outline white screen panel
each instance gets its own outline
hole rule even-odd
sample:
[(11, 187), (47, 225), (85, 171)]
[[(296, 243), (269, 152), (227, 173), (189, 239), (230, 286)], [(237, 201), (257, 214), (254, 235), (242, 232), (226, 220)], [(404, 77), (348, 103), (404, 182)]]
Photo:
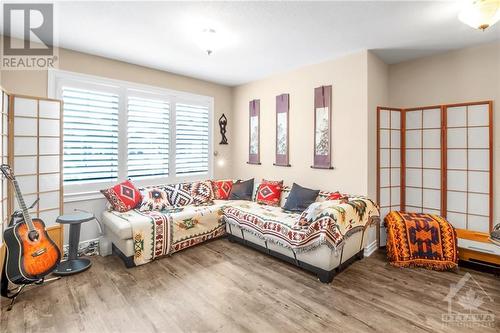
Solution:
[(36, 155), (37, 153), (37, 140), (36, 138), (24, 137), (15, 137), (14, 140), (14, 154), (15, 156), (22, 155)]
[(487, 172), (483, 172), (469, 171), (468, 174), (468, 181), (469, 191), (474, 192), (489, 193), (489, 173)]
[(382, 128), (386, 129), (390, 128), (390, 111), (384, 110), (380, 110), (379, 117), (379, 125), (382, 130)]
[(440, 128), (441, 126), (441, 109), (429, 109), (423, 111), (423, 128)]
[(463, 149), (459, 149), (455, 150), (448, 150), (447, 155), (447, 168), (450, 169), (457, 169), (466, 170), (467, 168), (467, 150)]
[(475, 170), (488, 171), (489, 169), (489, 150), (468, 150), (468, 156), (469, 170)]
[(56, 156), (40, 156), (39, 159), (40, 164), (39, 167), (40, 173), (44, 173), (59, 172), (60, 170), (60, 158), (57, 154)]
[(380, 206), (389, 206), (390, 204), (390, 189), (388, 188), (381, 188), (380, 191)]
[(37, 135), (37, 119), (35, 118), (29, 118), (15, 117), (14, 120), (14, 135), (19, 136), (31, 136), (36, 137)]
[(40, 119), (39, 122), (40, 122), (39, 127), (40, 125), (39, 134), (41, 136), (55, 136), (59, 137), (60, 135), (60, 121), (58, 120), (46, 119)]
[(423, 153), (423, 165), (421, 165), (425, 168), (441, 168), (441, 151), (439, 150), (424, 150)]
[[(31, 206), (33, 202), (35, 202), (37, 198), (37, 196), (36, 194), (32, 194), (26, 195), (23, 194), (23, 198), (27, 207), (29, 207)], [(16, 210), (20, 209), (17, 198), (15, 198), (14, 203), (14, 210)], [(38, 206), (36, 206), (29, 210), (29, 212), (33, 212), (36, 211), (37, 207)]]
[(407, 186), (418, 187), (422, 187), (422, 170), (420, 169), (411, 169), (407, 168), (406, 171), (406, 177), (405, 181)]
[(406, 148), (421, 148), (422, 144), (422, 135), (421, 137), (422, 132), (419, 130), (408, 130), (410, 131), (406, 131)]
[(36, 99), (32, 99), (17, 97), (15, 97), (14, 102), (14, 116), (18, 116), (37, 117), (37, 101)]
[(43, 118), (49, 118), (60, 119), (60, 102), (56, 101), (50, 101), (40, 100), (39, 103), (39, 116)]
[(488, 216), (489, 214), (489, 195), (487, 194), (468, 193), (468, 211), (470, 214), (474, 214)]
[(39, 184), (39, 189), (41, 192), (48, 191), (58, 190), (60, 187), (60, 175), (58, 174), (47, 174), (43, 175), (40, 175), (39, 178), (40, 186)]
[(416, 167), (420, 168), (422, 165), (422, 155), (420, 150), (406, 150), (406, 166), (409, 167)]
[(406, 114), (406, 129), (416, 129), (421, 128), (422, 124), (422, 111), (418, 110), (419, 111), (407, 111)]
[(482, 104), (480, 105), (473, 105), (468, 107), (468, 126), (489, 126), (489, 105), (487, 104)]
[(37, 160), (35, 156), (28, 156), (24, 157), (14, 157), (14, 172), (16, 176), (30, 174), (32, 175), (37, 173)]
[(382, 168), (391, 166), (390, 165), (390, 157), (389, 150), (387, 149), (380, 149), (380, 167)]
[(380, 130), (380, 148), (390, 148), (390, 131), (388, 130)]
[(448, 174), (447, 179), (447, 186), (448, 190), (463, 191), (467, 191), (467, 171), (460, 171), (448, 170), (447, 173)]
[(472, 128), (468, 128), (468, 148), (479, 148), (488, 149), (489, 147), (489, 128), (487, 127), (476, 127)]
[(60, 204), (59, 200), (60, 198), (60, 192), (58, 191), (54, 191), (56, 192), (52, 192), (42, 193), (39, 195), (40, 199), (39, 204), (40, 210), (43, 210), (53, 208), (58, 208)]
[(451, 212), (447, 212), (447, 221), (448, 221), (456, 228), (461, 229), (465, 229), (467, 228), (466, 217), (468, 217), (464, 214), (457, 213)]
[(467, 212), (467, 194), (462, 192), (458, 192), (448, 191), (447, 196), (447, 209), (450, 211), (465, 213)]
[(486, 233), (490, 233), (489, 226), (489, 219), (488, 217), (472, 215), (468, 215), (467, 228), (469, 230)]
[(426, 208), (434, 209), (439, 210), (441, 207), (441, 197), (440, 190), (437, 190), (423, 189), (423, 201), (422, 206)]
[(380, 169), (380, 186), (382, 187), (386, 187), (390, 185), (390, 178), (389, 180), (390, 174), (390, 169)]
[(448, 148), (467, 148), (467, 129), (465, 128), (450, 128), (452, 129), (448, 129), (447, 136), (447, 144)]
[(467, 125), (467, 118), (466, 109), (465, 105), (460, 107), (455, 107), (447, 108), (447, 126), (450, 127), (463, 127)]
[(414, 188), (406, 187), (406, 204), (410, 206), (419, 207), (423, 206), (422, 205), (422, 189), (418, 188)]
[(391, 148), (400, 148), (401, 146), (401, 131), (399, 130), (391, 130)]
[(441, 171), (439, 170), (423, 169), (423, 187), (428, 188), (436, 189), (440, 189), (441, 187)]
[(16, 178), (18, 182), (20, 189), (23, 194), (28, 193), (33, 193), (37, 192), (37, 177), (35, 176), (17, 176)]
[(423, 139), (423, 148), (438, 148), (438, 150), (441, 146), (441, 130), (437, 129), (429, 129), (427, 130), (423, 130)]
[(60, 138), (39, 138), (40, 151), (40, 155), (57, 154), (59, 154), (60, 150)]

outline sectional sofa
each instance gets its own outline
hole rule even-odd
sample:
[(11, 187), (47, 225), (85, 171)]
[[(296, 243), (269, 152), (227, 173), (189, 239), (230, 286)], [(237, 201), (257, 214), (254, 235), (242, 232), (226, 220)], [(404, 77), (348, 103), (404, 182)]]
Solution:
[[(167, 256), (203, 242), (225, 236), (231, 241), (241, 243), (290, 263), (315, 274), (321, 282), (330, 282), (336, 273), (354, 260), (362, 258), (367, 241), (367, 229), (373, 224), (379, 224), (379, 209), (369, 198), (350, 196), (337, 200), (328, 200), (331, 192), (320, 192), (315, 202), (303, 212), (289, 212), (282, 209), (291, 190), (285, 187), (281, 193), (280, 204), (276, 206), (259, 204), (254, 200), (214, 200), (202, 205), (189, 204), (181, 206), (167, 207), (159, 211), (142, 211), (137, 209), (121, 212), (111, 209), (103, 213), (102, 218), (105, 228), (105, 239), (112, 244), (112, 253), (119, 256), (128, 268), (144, 264), (161, 257)], [(188, 189), (193, 184), (185, 184)]]

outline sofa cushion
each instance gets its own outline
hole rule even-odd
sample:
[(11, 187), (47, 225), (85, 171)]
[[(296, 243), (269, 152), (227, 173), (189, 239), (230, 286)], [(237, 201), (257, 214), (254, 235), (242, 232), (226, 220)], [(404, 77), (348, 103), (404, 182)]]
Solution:
[(229, 197), (233, 184), (233, 180), (221, 180), (217, 181), (212, 181), (213, 188), (214, 194), (214, 198), (220, 200), (227, 200)]
[(127, 180), (123, 182), (112, 187), (112, 188), (101, 190), (101, 192), (106, 198), (110, 204), (112, 209), (121, 212), (125, 212), (135, 208), (141, 201), (142, 197), (140, 191), (133, 185), (131, 181)]
[(263, 179), (258, 188), (256, 198), (256, 202), (260, 204), (265, 204), (273, 206), (279, 206), (282, 189), (283, 185), (283, 181), (268, 181)]
[(176, 207), (185, 206), (193, 203), (193, 199), (191, 195), (191, 184), (171, 184), (173, 185), (168, 185), (164, 187), (164, 189), (168, 195), (168, 199), (171, 205)]
[(315, 201), (320, 191), (318, 190), (314, 190), (303, 187), (295, 183), (294, 182), (292, 188), (284, 206), (283, 209), (290, 211), (297, 212), (301, 212), (305, 210), (309, 205)]
[(170, 206), (171, 206), (169, 201), (167, 192), (161, 188), (149, 188), (141, 190), (142, 197), (142, 201), (139, 208), (140, 211), (147, 211), (156, 210), (160, 211), (165, 209)]
[(208, 204), (212, 203), (214, 199), (214, 195), (211, 180), (201, 181), (195, 182), (191, 184), (191, 196), (193, 199), (193, 204), (197, 205)]
[(253, 178), (246, 181), (239, 181), (233, 184), (229, 198), (229, 200), (245, 200), (252, 201), (252, 197), (254, 184), (254, 180)]

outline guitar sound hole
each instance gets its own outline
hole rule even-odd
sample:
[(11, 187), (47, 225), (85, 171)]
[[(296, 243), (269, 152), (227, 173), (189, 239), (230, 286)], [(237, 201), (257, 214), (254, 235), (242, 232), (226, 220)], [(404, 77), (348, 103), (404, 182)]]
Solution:
[(39, 233), (35, 230), (33, 230), (28, 233), (28, 238), (32, 241), (37, 241), (39, 238)]

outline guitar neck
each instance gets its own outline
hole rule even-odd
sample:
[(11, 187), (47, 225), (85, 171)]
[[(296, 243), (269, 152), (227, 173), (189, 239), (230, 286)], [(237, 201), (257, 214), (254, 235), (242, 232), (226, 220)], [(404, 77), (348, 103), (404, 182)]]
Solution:
[(20, 188), (16, 179), (15, 178), (12, 180), (14, 187), (15, 191), (17, 200), (20, 208), (22, 212), (25, 223), (27, 224), (30, 231), (34, 230), (35, 229), (30, 215), (27, 208), (23, 197)]

